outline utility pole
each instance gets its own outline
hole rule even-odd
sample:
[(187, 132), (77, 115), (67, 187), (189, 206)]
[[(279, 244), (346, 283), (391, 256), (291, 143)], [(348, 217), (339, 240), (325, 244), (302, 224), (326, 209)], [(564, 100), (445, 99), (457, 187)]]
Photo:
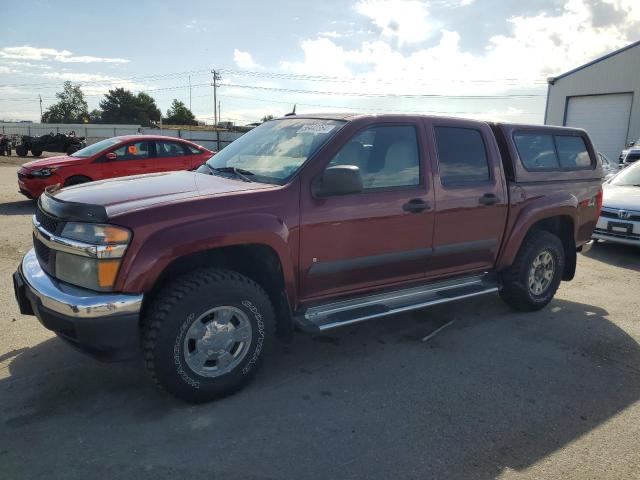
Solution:
[(42, 105), (42, 98), (40, 93), (39, 95), (40, 113), (40, 123), (42, 123), (43, 116)]
[(211, 72), (213, 76), (213, 83), (212, 83), (214, 90), (214, 126), (217, 127), (218, 123), (218, 114), (217, 93), (218, 81), (222, 79), (221, 78), (220, 74), (214, 69), (215, 70), (211, 70)]
[(220, 108), (221, 102), (222, 101), (218, 100), (218, 118), (220, 122), (222, 122), (221, 111), (221, 106)]
[(192, 108), (192, 92), (191, 81), (191, 77), (189, 74), (189, 109), (191, 112)]

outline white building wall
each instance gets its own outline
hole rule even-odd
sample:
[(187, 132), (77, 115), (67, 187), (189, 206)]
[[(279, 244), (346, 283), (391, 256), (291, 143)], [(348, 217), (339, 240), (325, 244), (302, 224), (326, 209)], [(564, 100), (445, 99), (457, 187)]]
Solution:
[[(626, 142), (637, 140), (640, 136), (640, 43), (636, 43), (628, 48), (617, 53), (555, 80), (549, 85), (545, 120), (545, 124), (562, 126), (566, 124), (568, 99), (575, 96), (626, 93), (630, 93), (632, 97), (631, 112), (626, 126)], [(619, 145), (620, 151), (625, 145)]]

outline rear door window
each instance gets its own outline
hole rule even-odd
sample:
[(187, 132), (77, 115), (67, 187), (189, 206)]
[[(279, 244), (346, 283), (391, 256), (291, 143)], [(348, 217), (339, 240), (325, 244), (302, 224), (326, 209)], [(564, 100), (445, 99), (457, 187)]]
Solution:
[(527, 170), (549, 170), (558, 169), (560, 164), (558, 160), (552, 135), (529, 133), (518, 133), (514, 135), (514, 139), (518, 153), (523, 164)]
[(490, 181), (489, 167), (485, 144), (481, 132), (473, 128), (450, 127), (435, 127), (436, 146), (438, 154), (440, 178), (442, 186), (468, 185), (466, 184), (482, 183)]
[(555, 136), (556, 145), (560, 164), (564, 169), (576, 169), (591, 168), (591, 160), (583, 138), (579, 136)]
[(156, 148), (158, 157), (177, 157), (186, 155), (187, 151), (181, 143), (170, 141), (156, 141)]

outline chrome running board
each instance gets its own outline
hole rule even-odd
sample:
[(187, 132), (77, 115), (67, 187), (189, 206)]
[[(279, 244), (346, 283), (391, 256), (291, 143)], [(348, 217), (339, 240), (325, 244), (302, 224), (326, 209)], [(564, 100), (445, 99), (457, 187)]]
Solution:
[(302, 330), (310, 332), (318, 332), (377, 318), (448, 302), (499, 291), (499, 286), (496, 280), (492, 279), (485, 274), (438, 282), (434, 282), (415, 287), (378, 294), (349, 299), (310, 307), (295, 318), (296, 323)]

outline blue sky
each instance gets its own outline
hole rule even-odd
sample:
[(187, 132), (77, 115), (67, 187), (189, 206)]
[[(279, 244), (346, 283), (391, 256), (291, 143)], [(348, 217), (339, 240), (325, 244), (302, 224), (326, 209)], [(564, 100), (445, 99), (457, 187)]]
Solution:
[(296, 103), (298, 112), (325, 111), (407, 111), (525, 122), (542, 122), (547, 79), (640, 38), (640, 3), (636, 0), (455, 0), (249, 1), (112, 1), (106, 2), (2, 0), (3, 25), (0, 31), (0, 119), (39, 119), (38, 95), (42, 95), (44, 108), (55, 102), (55, 94), (65, 79), (81, 84), (91, 108), (96, 108), (103, 92), (118, 86), (150, 93), (164, 112), (174, 98), (189, 102), (189, 77), (191, 73), (193, 111), (201, 120), (212, 121), (213, 103), (209, 69), (221, 69), (223, 82), (219, 90), (223, 121), (252, 122), (267, 114), (283, 115)]

